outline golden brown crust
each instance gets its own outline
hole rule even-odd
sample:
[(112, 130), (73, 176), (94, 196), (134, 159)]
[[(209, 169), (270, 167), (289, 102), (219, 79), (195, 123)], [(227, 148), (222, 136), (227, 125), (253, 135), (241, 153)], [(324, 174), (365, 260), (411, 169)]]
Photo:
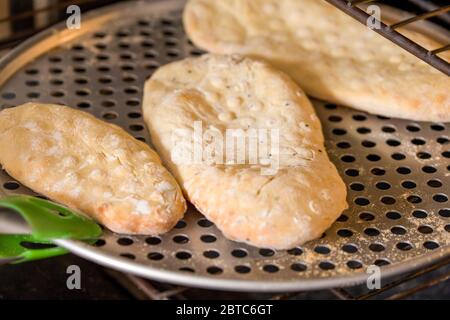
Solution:
[(85, 213), (115, 232), (131, 234), (159, 234), (169, 231), (184, 214), (186, 207), (181, 191), (175, 180), (161, 164), (159, 157), (148, 145), (135, 139), (119, 127), (101, 121), (89, 114), (59, 105), (30, 103), (13, 108), (7, 109), (0, 112), (0, 158), (0, 162), (5, 170), (13, 177), (33, 190), (61, 203)]
[[(346, 15), (323, 0), (189, 0), (184, 12), (184, 23), (187, 33), (196, 45), (214, 53), (223, 54), (235, 53), (266, 60), (288, 74), (310, 95), (380, 115), (424, 121), (450, 122), (450, 78), (441, 73)], [(435, 49), (439, 44), (418, 33), (401, 31), (427, 48)]]
[[(153, 143), (167, 166), (179, 181), (187, 198), (230, 239), (245, 242), (260, 247), (286, 249), (318, 237), (329, 227), (346, 207), (346, 187), (326, 154), (320, 123), (308, 99), (303, 92), (289, 77), (265, 63), (236, 56), (206, 55), (196, 59), (187, 59), (161, 67), (145, 84), (143, 105), (144, 117), (150, 131)], [(253, 128), (278, 129), (280, 138), (280, 166), (276, 175), (261, 175), (262, 164), (252, 165), (248, 164), (234, 165), (198, 163), (180, 163), (172, 160), (174, 130), (183, 129), (188, 136), (192, 134), (195, 121), (201, 121), (204, 129), (215, 128), (225, 136), (225, 130), (230, 128), (246, 130)]]

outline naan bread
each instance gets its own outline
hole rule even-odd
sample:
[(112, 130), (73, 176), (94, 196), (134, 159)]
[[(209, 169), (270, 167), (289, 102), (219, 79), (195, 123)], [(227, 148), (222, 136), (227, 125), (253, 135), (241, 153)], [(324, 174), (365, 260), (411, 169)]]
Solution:
[(0, 111), (0, 163), (11, 176), (35, 191), (92, 217), (113, 231), (128, 234), (159, 234), (169, 231), (183, 216), (186, 206), (182, 193), (176, 181), (162, 165), (158, 156), (149, 146), (133, 137), (117, 126), (100, 121), (90, 114), (66, 107), (57, 105), (29, 103)]
[[(150, 131), (153, 143), (167, 166), (176, 177), (188, 199), (230, 239), (248, 243), (255, 246), (282, 249), (290, 248), (320, 236), (335, 220), (347, 206), (346, 199), (346, 188), (335, 167), (330, 161), (326, 152), (320, 123), (308, 99), (303, 92), (288, 76), (265, 63), (237, 56), (205, 55), (199, 58), (190, 58), (161, 67), (145, 84), (143, 105), (144, 117)], [(201, 121), (203, 131), (211, 130), (225, 136), (228, 129), (241, 129), (246, 133), (255, 128), (279, 131), (279, 149), (270, 148), (269, 159), (279, 159), (279, 169), (267, 175), (267, 163), (261, 161), (252, 165), (249, 160), (242, 164), (215, 161), (211, 162), (181, 161), (174, 156), (178, 134), (188, 138), (193, 136), (196, 121)], [(204, 138), (201, 145), (204, 150), (219, 142)], [(244, 149), (249, 150), (249, 142)]]
[[(185, 8), (184, 23), (187, 33), (196, 45), (213, 53), (226, 54), (235, 53), (266, 60), (288, 74), (310, 95), (372, 113), (387, 116), (423, 121), (450, 122), (450, 78), (438, 71), (322, 0), (190, 0)], [(408, 32), (407, 36), (420, 43), (427, 48), (432, 49), (442, 46), (418, 33)], [(450, 54), (443, 54), (449, 61)]]

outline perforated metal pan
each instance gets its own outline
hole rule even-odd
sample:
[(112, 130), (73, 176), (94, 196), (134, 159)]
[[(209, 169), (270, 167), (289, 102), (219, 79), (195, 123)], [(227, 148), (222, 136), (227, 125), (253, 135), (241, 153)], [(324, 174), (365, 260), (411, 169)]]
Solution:
[[(320, 239), (287, 251), (260, 249), (225, 239), (215, 226), (191, 208), (173, 231), (159, 237), (131, 237), (114, 234), (106, 230), (102, 239), (93, 246), (74, 241), (56, 241), (62, 246), (83, 257), (110, 267), (153, 279), (190, 286), (231, 290), (262, 291), (304, 290), (353, 285), (365, 281), (368, 275), (365, 270), (371, 265), (381, 266), (382, 277), (414, 270), (450, 255), (450, 143), (449, 123), (423, 123), (379, 117), (321, 101), (313, 100), (316, 110), (322, 121), (329, 154), (347, 184), (350, 207)], [(137, 138), (149, 142), (149, 137), (143, 122), (140, 108), (143, 82), (162, 64), (202, 53), (189, 42), (182, 28), (181, 17), (183, 0), (128, 2), (83, 15), (81, 30), (68, 30), (61, 24), (31, 38), (0, 61), (0, 106), (4, 108), (31, 101), (67, 104), (123, 127)], [(0, 178), (4, 190), (9, 193), (33, 193), (2, 172)], [(441, 35), (445, 32), (422, 22), (420, 28), (430, 34)]]

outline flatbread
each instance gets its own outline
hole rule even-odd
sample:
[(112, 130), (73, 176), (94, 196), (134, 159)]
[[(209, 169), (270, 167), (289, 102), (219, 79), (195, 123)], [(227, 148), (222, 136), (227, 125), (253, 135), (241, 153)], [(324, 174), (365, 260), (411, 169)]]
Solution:
[(92, 217), (113, 231), (128, 234), (159, 234), (169, 231), (183, 216), (186, 206), (182, 193), (176, 181), (162, 165), (158, 156), (149, 146), (133, 137), (117, 126), (100, 121), (90, 114), (67, 107), (58, 105), (28, 103), (17, 107), (1, 110), (0, 118), (0, 162), (4, 169), (13, 177), (29, 188), (69, 207), (80, 211)]
[[(144, 117), (150, 131), (152, 141), (165, 164), (178, 180), (188, 200), (220, 229), (227, 238), (261, 247), (287, 249), (319, 237), (336, 219), (346, 207), (346, 188), (335, 167), (330, 161), (325, 150), (321, 125), (310, 102), (302, 90), (286, 75), (266, 63), (238, 56), (205, 55), (199, 58), (190, 58), (161, 67), (145, 84), (143, 104)], [(229, 129), (241, 129), (246, 135), (253, 129), (268, 129), (267, 133), (278, 132), (278, 148), (272, 148), (275, 144), (270, 143), (268, 156), (271, 160), (278, 159), (278, 170), (263, 172), (270, 166), (265, 161), (251, 162), (250, 153), (245, 162), (239, 164), (237, 157), (223, 162), (205, 157), (199, 162), (192, 158), (182, 157), (178, 159), (175, 153), (179, 146), (177, 138), (193, 137), (199, 120), (203, 129), (218, 132), (225, 137)], [(217, 152), (218, 140), (203, 139), (199, 145), (204, 149), (213, 146)], [(245, 145), (245, 150), (250, 150), (250, 138)], [(233, 149), (227, 144), (222, 146), (222, 150)], [(277, 140), (270, 135), (270, 142)]]
[[(196, 45), (213, 53), (224, 54), (239, 54), (266, 60), (291, 76), (309, 95), (379, 115), (423, 121), (450, 122), (450, 78), (435, 69), (322, 0), (189, 0), (184, 12), (184, 23), (187, 34)], [(420, 34), (401, 30), (402, 32), (428, 49), (434, 49), (442, 45)], [(441, 55), (450, 61), (450, 53)]]

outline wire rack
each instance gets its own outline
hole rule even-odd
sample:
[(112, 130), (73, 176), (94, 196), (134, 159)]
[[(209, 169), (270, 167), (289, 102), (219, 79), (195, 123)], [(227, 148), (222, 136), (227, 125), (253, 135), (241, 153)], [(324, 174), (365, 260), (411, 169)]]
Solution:
[(410, 3), (427, 11), (419, 14), (413, 14), (409, 17), (393, 23), (388, 23), (381, 18), (380, 20), (368, 14), (361, 6), (371, 3), (383, 3), (383, 1), (367, 0), (325, 0), (328, 2), (365, 25), (369, 19), (374, 19), (379, 22), (380, 28), (373, 28), (373, 30), (434, 67), (450, 77), (450, 63), (439, 56), (444, 52), (450, 50), (450, 44), (446, 44), (438, 48), (425, 48), (418, 44), (399, 32), (399, 29), (417, 22), (433, 18), (438, 18), (448, 24), (450, 20), (449, 11), (450, 13), (450, 5), (439, 5), (432, 1), (414, 0), (404, 0), (402, 4), (404, 6)]
[[(417, 292), (448, 280), (450, 277), (450, 271), (447, 269), (450, 262), (448, 259), (415, 273), (405, 275), (386, 284), (379, 290), (368, 292), (362, 292), (357, 288), (345, 289), (332, 289), (328, 291), (335, 297), (341, 299), (364, 299), (375, 298), (383, 295), (387, 298), (395, 299), (407, 297)], [(208, 291), (159, 283), (152, 281), (144, 280), (135, 276), (120, 273), (111, 271), (107, 272), (130, 291), (134, 293), (135, 297), (141, 299), (186, 299), (199, 296), (207, 297), (211, 295), (207, 293)], [(31, 17), (35, 14), (41, 14), (47, 10), (51, 11), (56, 10), (62, 14), (64, 7), (68, 2), (61, 2), (62, 4), (57, 4), (43, 8), (32, 10), (26, 14), (22, 14), (18, 17), (12, 16), (6, 19), (0, 20), (0, 24), (14, 21), (18, 21)], [(294, 299), (299, 297), (300, 293), (285, 293), (273, 295), (267, 295), (262, 298), (270, 299)], [(12, 34), (11, 37), (4, 38), (2, 43), (5, 48), (10, 48), (12, 44), (17, 43), (18, 37)], [(373, 1), (352, 1), (353, 6), (348, 6), (346, 1), (335, 1), (338, 2), (345, 2), (346, 6), (354, 10), (362, 10), (356, 6)], [(71, 1), (71, 4), (78, 3), (81, 5), (93, 5), (95, 1), (78, 0), (80, 1)], [(23, 34), (30, 35), (41, 29), (41, 27), (32, 27)], [(228, 293), (227, 298), (242, 298), (243, 293)], [(435, 56), (441, 60), (437, 55), (440, 52), (435, 52), (431, 54), (426, 53), (428, 58)], [(425, 17), (420, 13), (417, 17), (422, 16), (422, 19), (431, 17), (436, 15)], [(434, 271), (444, 269), (444, 273), (437, 273)], [(391, 295), (384, 295), (394, 290), (396, 292)], [(430, 275), (424, 281), (423, 277), (424, 275)], [(47, 24), (54, 24), (53, 19)], [(445, 22), (445, 15), (441, 16)], [(249, 293), (246, 297), (253, 297)], [(408, 285), (405, 289), (405, 284)]]

